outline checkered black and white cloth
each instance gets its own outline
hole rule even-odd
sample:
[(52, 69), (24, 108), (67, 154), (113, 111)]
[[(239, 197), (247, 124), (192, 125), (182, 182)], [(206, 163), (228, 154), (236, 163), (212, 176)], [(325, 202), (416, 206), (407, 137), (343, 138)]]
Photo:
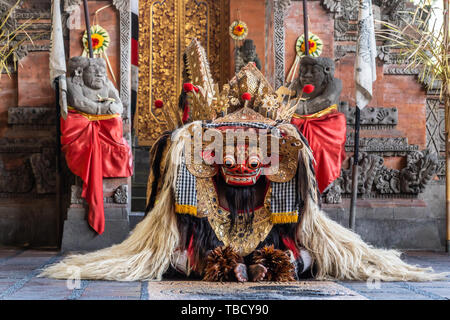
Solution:
[[(271, 189), (272, 187), (270, 210), (272, 214), (281, 214), (298, 215), (299, 205), (297, 198), (296, 185), (296, 179), (294, 178), (289, 181), (283, 183), (271, 182)], [(176, 184), (175, 197), (176, 205), (197, 207), (196, 177), (189, 172), (185, 164), (185, 160), (183, 159), (179, 167)]]
[(271, 214), (284, 213), (298, 213), (299, 208), (299, 204), (297, 200), (296, 189), (296, 179), (294, 178), (289, 181), (283, 183), (271, 182), (272, 193), (271, 196)]
[(177, 205), (182, 205), (197, 206), (196, 178), (196, 177), (191, 174), (186, 167), (184, 157), (178, 169), (178, 174), (176, 183), (175, 198)]

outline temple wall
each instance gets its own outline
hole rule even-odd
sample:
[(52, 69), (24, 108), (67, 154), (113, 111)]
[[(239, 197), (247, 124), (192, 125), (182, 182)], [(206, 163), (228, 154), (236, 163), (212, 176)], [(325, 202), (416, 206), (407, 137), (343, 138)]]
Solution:
[[(56, 123), (55, 90), (50, 86), (49, 62), (51, 19), (50, 12), (51, 0), (24, 0), (15, 17), (19, 23), (25, 19), (37, 19), (31, 28), (30, 34), (41, 33), (33, 45), (27, 41), (19, 54), (20, 60), (17, 70), (10, 75), (1, 74), (0, 82), (0, 245), (6, 245), (40, 247), (56, 247), (60, 245), (62, 233), (62, 223), (66, 217), (68, 206), (78, 210), (87, 206), (80, 196), (81, 190), (72, 186), (82, 184), (68, 171), (63, 158), (62, 162), (62, 171), (58, 178), (62, 188), (58, 190), (56, 167)], [(97, 22), (108, 30), (111, 41), (107, 53), (116, 82), (108, 69), (108, 76), (118, 89), (120, 81), (120, 35), (119, 12), (110, 1), (89, 1), (91, 16), (91, 22), (95, 22), (93, 13), (104, 6), (111, 5), (98, 13)], [(67, 58), (82, 54), (81, 37), (85, 29), (83, 10), (76, 10), (71, 14), (63, 13), (64, 34)], [(130, 183), (130, 179), (106, 179), (104, 183), (105, 209), (120, 210), (129, 204), (119, 204), (114, 200), (119, 186)], [(124, 131), (129, 133), (130, 128), (129, 124), (124, 124)], [(118, 232), (118, 227), (112, 223), (111, 228)], [(60, 202), (62, 209), (57, 209)], [(65, 25), (67, 19), (72, 21)], [(70, 29), (65, 26), (70, 25)]]
[[(266, 9), (265, 2), (260, 0), (250, 0), (246, 1), (234, 0), (230, 0), (230, 21), (238, 20), (238, 18), (242, 21), (248, 23), (249, 31), (247, 38), (252, 39), (256, 47), (257, 54), (261, 61), (262, 70), (265, 70), (265, 54), (266, 50), (265, 45), (265, 33), (264, 31), (267, 23), (265, 13), (266, 15)], [(230, 76), (234, 75), (235, 66), (234, 61), (234, 52), (235, 46), (234, 41), (231, 41), (230, 46)]]
[(34, 1), (28, 0), (23, 2), (21, 7), (16, 11), (15, 20), (20, 23), (27, 19), (41, 18), (30, 27), (29, 34), (35, 39), (33, 49), (27, 41), (18, 53), (20, 58), (18, 70), (9, 76), (3, 72), (0, 81), (0, 238), (0, 245), (11, 245), (49, 247), (54, 247), (58, 241), (56, 200), (55, 179), (55, 119), (54, 90), (50, 87), (48, 61), (50, 18), (50, 1)]
[[(395, 64), (396, 56), (381, 48), (382, 43), (378, 42), (379, 52), (377, 59), (377, 79), (373, 87), (374, 96), (366, 109), (374, 107), (374, 115), (368, 116), (361, 130), (362, 150), (368, 154), (364, 161), (382, 160), (382, 167), (368, 174), (375, 179), (369, 190), (361, 191), (357, 214), (357, 230), (364, 239), (374, 244), (389, 247), (416, 249), (443, 249), (445, 237), (445, 198), (444, 193), (442, 105), (436, 102), (435, 92), (426, 89), (424, 84), (419, 83), (416, 75)], [(284, 74), (287, 75), (294, 61), (296, 40), (303, 32), (303, 1), (287, 1), (267, 0), (258, 2), (246, 0), (245, 8), (252, 6), (251, 10), (240, 10), (241, 18), (249, 27), (249, 38), (254, 40), (259, 58), (265, 63), (264, 73), (273, 85), (277, 86), (277, 64), (284, 63)], [(344, 82), (341, 99), (346, 105), (344, 112), (354, 114), (354, 65), (355, 57), (357, 1), (337, 1), (308, 0), (309, 31), (320, 37), (324, 45), (322, 56), (334, 59), (336, 66), (335, 76)], [(392, 184), (396, 178), (388, 175), (405, 169), (409, 164), (407, 157), (427, 149), (438, 156), (436, 173), (421, 193), (410, 193), (400, 190), (380, 187), (383, 183)], [(351, 184), (350, 158), (353, 154), (353, 124), (350, 119), (347, 128), (347, 153), (340, 188), (346, 190), (324, 197), (324, 207), (331, 217), (344, 225), (348, 225), (349, 200)], [(393, 20), (397, 13), (411, 4), (398, 0), (388, 4), (384, 1), (374, 1), (375, 19)], [(281, 17), (277, 7), (282, 2), (290, 4), (284, 15), (282, 29), (273, 22)], [(234, 21), (233, 9), (242, 5), (240, 1), (231, 1), (231, 21)], [(261, 38), (255, 29), (261, 29), (263, 19), (265, 23), (265, 39)], [(285, 49), (284, 60), (274, 53), (281, 48)], [(275, 43), (283, 30), (285, 43)], [(261, 12), (266, 11), (264, 18)], [(335, 200), (338, 193), (339, 201)]]
[[(98, 24), (108, 31), (110, 39), (110, 43), (106, 52), (112, 70), (116, 80), (112, 77), (110, 69), (107, 71), (109, 79), (117, 86), (120, 80), (120, 39), (119, 12), (112, 5), (111, 1), (89, 1), (89, 9), (91, 13), (90, 19), (91, 25)], [(81, 39), (86, 29), (85, 27), (84, 10), (76, 10), (71, 13), (69, 19), (78, 20), (79, 22), (78, 26), (74, 25), (74, 27), (69, 30), (69, 57), (79, 56), (83, 54), (83, 49)]]
[[(358, 202), (357, 229), (363, 238), (376, 245), (413, 249), (443, 249), (445, 235), (445, 209), (442, 132), (442, 107), (436, 101), (436, 94), (417, 82), (415, 75), (409, 74), (393, 63), (395, 56), (380, 53), (377, 59), (377, 80), (374, 86), (374, 97), (368, 106), (379, 108), (373, 124), (362, 125), (361, 137), (368, 139), (364, 146), (366, 154), (383, 157), (383, 168), (401, 170), (407, 166), (407, 154), (427, 148), (439, 154), (437, 173), (421, 194), (396, 193), (390, 189), (383, 194), (373, 186), (373, 192), (361, 195), (363, 199)], [(60, 230), (57, 225), (65, 218), (56, 211), (55, 140), (56, 127), (54, 92), (49, 83), (48, 63), (50, 20), (50, 0), (24, 0), (23, 15), (41, 16), (42, 21), (37, 28), (46, 34), (34, 48), (29, 46), (21, 58), (21, 66), (10, 78), (4, 73), (0, 79), (0, 245), (56, 246), (59, 242)], [(309, 0), (310, 31), (318, 35), (324, 42), (324, 50), (322, 56), (334, 58), (336, 65), (336, 77), (342, 79), (344, 84), (341, 100), (348, 104), (348, 110), (354, 110), (354, 87), (353, 72), (355, 49), (354, 28), (354, 8), (346, 7), (351, 1), (335, 1)], [(276, 81), (276, 68), (279, 62), (275, 55), (278, 34), (274, 30), (277, 26), (275, 13), (278, 0), (230, 0), (229, 5), (230, 22), (236, 18), (238, 7), (240, 17), (249, 27), (249, 38), (254, 40), (263, 71), (273, 85)], [(292, 1), (284, 19), (284, 71), (286, 75), (295, 57), (295, 41), (303, 32), (303, 10), (301, 1)], [(109, 7), (98, 13), (99, 23), (108, 30), (112, 41), (107, 52), (116, 80), (116, 87), (120, 85), (120, 17), (117, 8)], [(331, 217), (345, 225), (348, 221), (349, 193), (340, 192), (341, 203), (329, 203), (324, 199), (324, 207)], [(79, 27), (66, 31), (65, 38), (68, 57), (81, 54), (81, 35), (84, 28), (84, 17), (80, 13)], [(135, 150), (140, 175), (133, 180), (145, 185), (147, 149), (138, 146)], [(229, 76), (234, 75), (234, 42), (229, 43)], [(88, 1), (92, 12), (112, 1)], [(64, 188), (64, 201), (69, 202), (73, 191), (68, 181)], [(353, 124), (348, 123), (348, 158), (352, 155), (351, 135)], [(382, 117), (384, 112), (393, 119), (391, 124), (386, 124)], [(340, 3), (342, 11), (338, 12), (329, 4)], [(113, 196), (114, 188), (110, 185), (108, 196)], [(124, 129), (130, 133), (129, 125), (125, 124)], [(82, 202), (73, 206), (83, 207)], [(397, 0), (392, 2), (399, 3), (404, 0)]]

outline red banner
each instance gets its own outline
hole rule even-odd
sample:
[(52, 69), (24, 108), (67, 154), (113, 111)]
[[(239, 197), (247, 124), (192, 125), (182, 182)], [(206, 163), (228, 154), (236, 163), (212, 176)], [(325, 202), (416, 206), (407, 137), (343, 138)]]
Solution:
[(122, 120), (119, 115), (101, 115), (97, 116), (93, 115), (86, 116), (70, 110), (66, 120), (61, 118), (61, 138), (62, 150), (65, 154), (66, 159), (69, 169), (83, 180), (83, 185), (82, 196), (89, 203), (88, 224), (99, 234), (103, 234), (105, 224), (103, 200), (103, 177), (128, 177), (133, 174), (132, 155), (130, 146), (123, 137), (123, 129)]
[(341, 167), (342, 163), (345, 158), (346, 124), (346, 119), (344, 114), (336, 111), (324, 115), (319, 117), (299, 118), (296, 117), (291, 120), (292, 124), (296, 125), (308, 141), (313, 153), (314, 158), (316, 162), (315, 165), (316, 177), (320, 193), (324, 191), (327, 186), (340, 176)]

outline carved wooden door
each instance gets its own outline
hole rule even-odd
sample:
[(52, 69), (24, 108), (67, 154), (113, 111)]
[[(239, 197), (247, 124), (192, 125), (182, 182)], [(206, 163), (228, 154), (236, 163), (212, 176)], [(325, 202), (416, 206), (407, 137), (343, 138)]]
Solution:
[(178, 97), (182, 89), (183, 53), (186, 47), (194, 37), (201, 42), (207, 53), (211, 67), (212, 76), (218, 83), (223, 84), (228, 78), (229, 42), (228, 37), (229, 15), (229, 0), (150, 0), (152, 1), (139, 1), (139, 81), (137, 111), (134, 121), (134, 125), (140, 146), (151, 146), (155, 140), (166, 128), (160, 109), (155, 109), (153, 102), (158, 99), (174, 104), (178, 104)]

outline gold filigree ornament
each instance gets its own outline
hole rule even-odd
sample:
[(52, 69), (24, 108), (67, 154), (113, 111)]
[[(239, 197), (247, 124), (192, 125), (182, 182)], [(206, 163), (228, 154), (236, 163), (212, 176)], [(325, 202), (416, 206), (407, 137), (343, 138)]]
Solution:
[(287, 182), (293, 179), (297, 171), (299, 151), (304, 147), (297, 132), (297, 135), (285, 135), (280, 138), (275, 137), (271, 137), (271, 139), (278, 139), (278, 154), (272, 150), (270, 151), (271, 163), (269, 167), (265, 168), (264, 173), (269, 181), (281, 183), (282, 182)]
[(223, 242), (225, 246), (232, 246), (240, 255), (245, 256), (254, 251), (257, 247), (269, 234), (273, 226), (271, 221), (270, 202), (272, 188), (268, 187), (265, 197), (264, 204), (262, 207), (255, 210), (252, 226), (252, 230), (248, 230), (245, 226), (244, 219), (236, 219), (236, 223), (233, 229), (229, 233), (230, 225), (229, 211), (219, 206), (219, 200), (216, 187), (211, 177), (202, 179), (197, 179), (197, 191), (198, 207), (197, 217), (207, 217), (210, 224), (219, 240)]
[[(197, 40), (193, 39), (185, 52), (186, 76), (186, 80), (191, 82), (195, 86), (197, 90), (193, 90), (187, 94), (190, 108), (190, 121), (203, 120), (214, 120), (239, 110), (245, 106), (260, 114), (263, 117), (267, 119), (262, 122), (272, 119), (278, 123), (284, 122), (289, 123), (295, 110), (298, 100), (284, 102), (287, 93), (275, 91), (261, 72), (252, 62), (245, 66), (220, 90), (218, 85), (214, 83), (205, 51)], [(243, 97), (243, 93), (249, 93), (251, 97), (250, 101), (245, 101)]]
[[(189, 171), (198, 178), (213, 177), (217, 172), (217, 164), (222, 163), (219, 155), (209, 157), (211, 161), (205, 161), (204, 152), (208, 155), (208, 148), (211, 144), (211, 140), (202, 141), (207, 129), (209, 136), (221, 136), (223, 149), (227, 148), (226, 141), (226, 132), (237, 129), (254, 130), (260, 134), (265, 130), (269, 143), (264, 146), (258, 146), (258, 153), (262, 154), (262, 149), (267, 150), (266, 154), (271, 158), (272, 165), (265, 169), (267, 177), (270, 181), (279, 182), (286, 182), (293, 178), (296, 172), (299, 151), (303, 146), (300, 136), (290, 122), (297, 105), (298, 100), (284, 102), (288, 92), (280, 91), (275, 92), (262, 73), (251, 63), (242, 68), (238, 74), (220, 91), (218, 85), (213, 82), (205, 53), (198, 41), (193, 40), (185, 52), (185, 61), (187, 65), (187, 77), (197, 89), (187, 93), (189, 101), (190, 113), (190, 120), (198, 123), (190, 128), (190, 137), (196, 141), (186, 144), (185, 154), (189, 155), (186, 159), (186, 164)], [(272, 150), (271, 142), (275, 139), (279, 148)], [(198, 147), (194, 148), (196, 142)], [(210, 124), (205, 123), (209, 120)]]
[(158, 125), (165, 126), (168, 131), (172, 131), (181, 126), (183, 123), (180, 109), (175, 105), (171, 103), (169, 98), (166, 95), (163, 100), (158, 99), (153, 102), (154, 107), (161, 112), (162, 116), (162, 120), (166, 121), (161, 121), (157, 118)]
[[(209, 178), (215, 176), (218, 172), (218, 167), (212, 161), (207, 163), (207, 159), (204, 155), (209, 149), (210, 142), (203, 139), (205, 130), (198, 121), (188, 127), (188, 135), (182, 138), (186, 139), (184, 145), (185, 146), (184, 153), (186, 160), (186, 167), (191, 174), (198, 178)], [(216, 136), (222, 137), (222, 134), (219, 130), (209, 129), (209, 134), (216, 132)]]
[(186, 74), (187, 78), (185, 82), (190, 82), (195, 86), (203, 88), (206, 98), (207, 96), (208, 105), (209, 107), (212, 100), (216, 93), (214, 80), (211, 75), (210, 67), (205, 50), (201, 45), (198, 40), (194, 38), (186, 49), (185, 52), (184, 57)]

